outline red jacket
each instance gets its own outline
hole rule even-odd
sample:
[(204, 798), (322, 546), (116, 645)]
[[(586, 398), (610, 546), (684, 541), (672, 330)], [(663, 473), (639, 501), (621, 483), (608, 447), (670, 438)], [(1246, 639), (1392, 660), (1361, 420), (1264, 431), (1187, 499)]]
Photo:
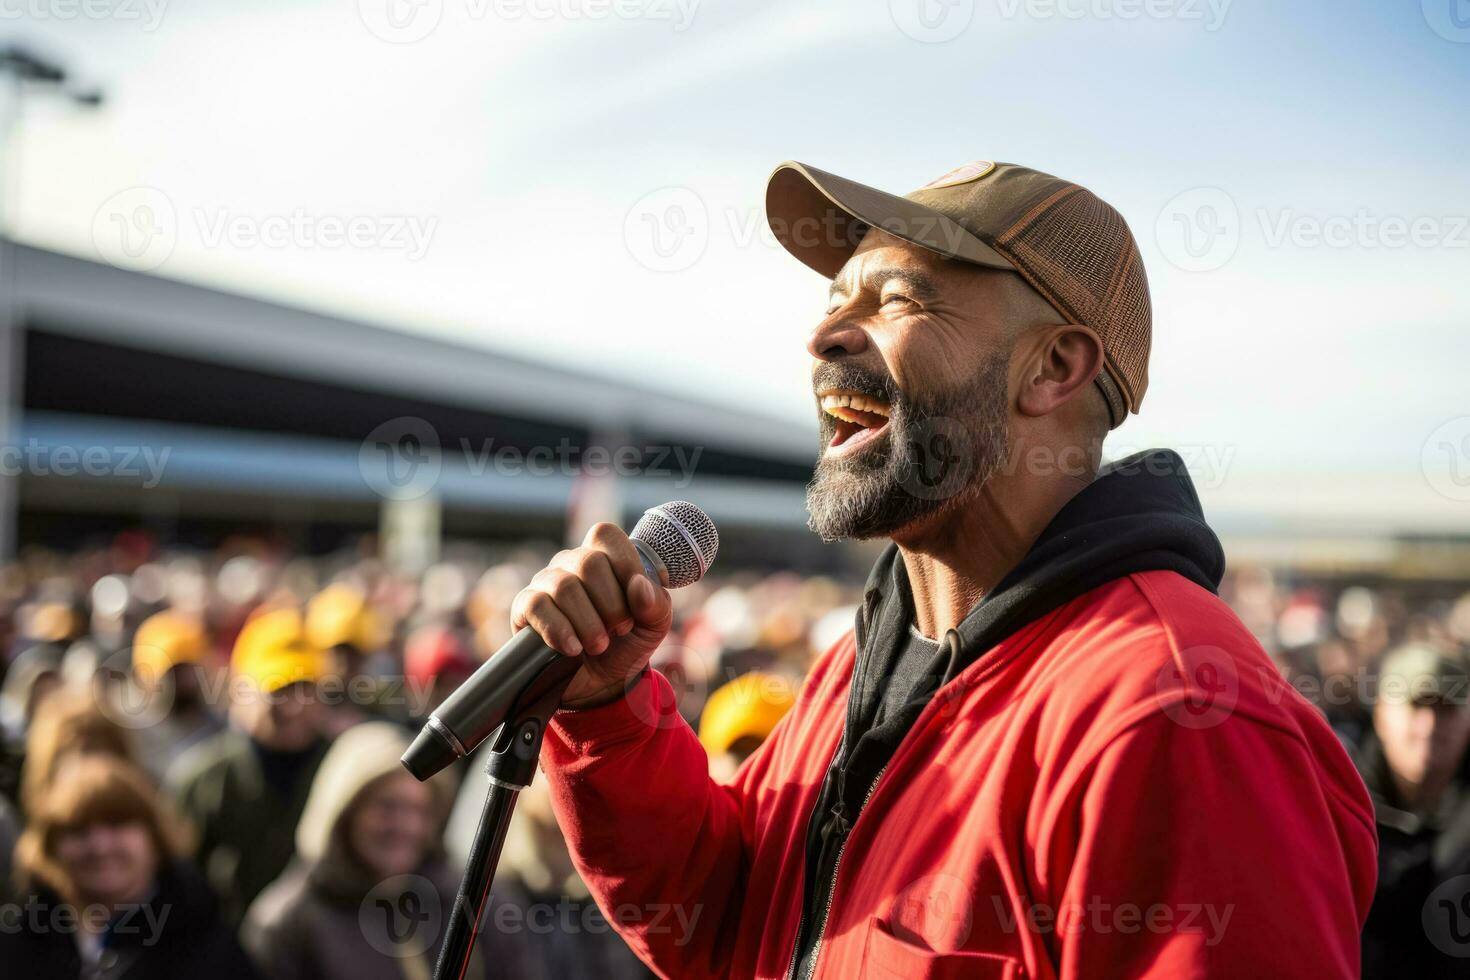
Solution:
[[(841, 860), (815, 972), (817, 978), (1194, 978), (1314, 980), (1358, 977), (1359, 933), (1375, 888), (1375, 831), (1369, 799), (1345, 751), (1318, 713), (1284, 682), (1256, 641), (1219, 598), (1172, 571), (1151, 571), (1120, 578), (1084, 594), (1014, 632), (944, 685), (903, 740), (853, 825)], [(672, 689), (661, 675), (650, 674), (622, 701), (587, 712), (559, 712), (548, 732), (543, 764), (576, 863), (602, 907), (636, 952), (665, 977), (783, 977), (790, 967), (802, 897), (805, 835), (816, 794), (840, 736), (855, 653), (850, 634), (816, 663), (797, 706), (727, 786), (709, 780), (704, 750), (674, 710)]]

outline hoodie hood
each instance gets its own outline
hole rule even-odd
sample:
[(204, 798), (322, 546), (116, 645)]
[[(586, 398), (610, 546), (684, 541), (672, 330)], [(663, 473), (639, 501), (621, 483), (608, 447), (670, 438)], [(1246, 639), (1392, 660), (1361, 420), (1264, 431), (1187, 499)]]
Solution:
[[(354, 802), (367, 787), (381, 777), (403, 772), (399, 759), (410, 745), (410, 735), (400, 725), (384, 721), (374, 721), (357, 724), (338, 735), (332, 743), (316, 772), (296, 832), (296, 852), (306, 862), (317, 862), (327, 857), (338, 837), (338, 826)], [(433, 780), (431, 786), (442, 803), (444, 784)]]
[[(1222, 547), (1207, 523), (1182, 457), (1169, 449), (1143, 451), (1101, 468), (1096, 478), (1060, 509), (1023, 558), (941, 641), (940, 662), (934, 665), (930, 694), (1012, 633), (1091, 590), (1129, 574), (1160, 570), (1172, 571), (1215, 593), (1226, 566)], [(869, 579), (855, 629), (859, 656), (854, 671), (850, 726), (862, 730), (862, 720), (872, 716), (870, 703), (881, 686), (914, 618), (913, 601), (905, 567), (894, 543), (879, 556)], [(895, 718), (884, 725), (900, 738), (913, 718)], [(904, 715), (917, 716), (921, 702)]]
[(1171, 570), (1215, 593), (1224, 574), (1225, 558), (1218, 538), (1208, 526), (1183, 459), (1170, 449), (1140, 452), (1102, 468), (1095, 480), (1071, 499), (1051, 521), (1023, 559), (957, 628), (962, 649), (993, 645), (1008, 634), (1073, 599), (1114, 579), (1144, 571)]

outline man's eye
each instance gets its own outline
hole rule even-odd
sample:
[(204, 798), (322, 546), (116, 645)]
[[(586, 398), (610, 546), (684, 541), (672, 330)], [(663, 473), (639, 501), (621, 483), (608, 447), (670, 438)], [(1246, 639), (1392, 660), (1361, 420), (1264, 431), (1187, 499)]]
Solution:
[(910, 298), (901, 294), (892, 294), (882, 299), (882, 306), (888, 306), (896, 303), (909, 304), (913, 302)]

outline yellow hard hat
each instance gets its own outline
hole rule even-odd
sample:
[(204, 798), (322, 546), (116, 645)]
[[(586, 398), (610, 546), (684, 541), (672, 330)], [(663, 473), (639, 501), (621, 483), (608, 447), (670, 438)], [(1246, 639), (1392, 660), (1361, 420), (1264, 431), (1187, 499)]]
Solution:
[(235, 673), (248, 678), (257, 687), (266, 692), (273, 692), (297, 682), (318, 682), (330, 672), (332, 665), (329, 653), (308, 641), (300, 613), (295, 608), (285, 608), (259, 614), (249, 621), (239, 634), (233, 651), (231, 665)]
[(709, 753), (717, 754), (727, 752), (742, 739), (751, 737), (763, 742), (795, 702), (793, 687), (786, 678), (773, 674), (751, 672), (740, 676), (717, 689), (706, 702), (699, 726), (699, 738)]
[(344, 645), (362, 652), (374, 651), (383, 641), (381, 619), (368, 603), (364, 594), (352, 586), (339, 583), (330, 586), (319, 593), (307, 604), (306, 627), (307, 639), (315, 646), (325, 650)]
[(201, 662), (208, 652), (208, 641), (203, 625), (197, 618), (169, 610), (157, 613), (144, 621), (138, 628), (133, 638), (132, 669), (140, 681), (151, 681), (161, 676), (173, 667), (181, 664)]

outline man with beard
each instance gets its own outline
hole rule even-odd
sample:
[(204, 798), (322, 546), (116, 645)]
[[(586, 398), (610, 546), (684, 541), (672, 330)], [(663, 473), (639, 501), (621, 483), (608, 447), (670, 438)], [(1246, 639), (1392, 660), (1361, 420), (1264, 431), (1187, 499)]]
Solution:
[(1140, 256), (1122, 216), (1084, 188), (1022, 166), (976, 162), (902, 198), (793, 162), (776, 169), (767, 190), (768, 220), (785, 249), (832, 281), (829, 306), (807, 338), (823, 442), (808, 498), (812, 528), (824, 538), (891, 538), (871, 574), (854, 630), (815, 664), (796, 706), (728, 784), (711, 781), (699, 742), (678, 716), (669, 684), (646, 664), (671, 627), (671, 604), (619, 529), (603, 524), (537, 575), (512, 606), (516, 625), (529, 624), (563, 654), (587, 656), (549, 730), (542, 762), (578, 869), (632, 948), (666, 977), (1311, 978), (1358, 976), (1358, 935), (1373, 892), (1375, 839), (1370, 801), (1346, 754), (1321, 717), (1279, 678), (1260, 646), (1216, 594), (1224, 558), (1178, 455), (1160, 449), (1101, 466), (1102, 437), (1137, 409), (1146, 389), (1152, 314)]

